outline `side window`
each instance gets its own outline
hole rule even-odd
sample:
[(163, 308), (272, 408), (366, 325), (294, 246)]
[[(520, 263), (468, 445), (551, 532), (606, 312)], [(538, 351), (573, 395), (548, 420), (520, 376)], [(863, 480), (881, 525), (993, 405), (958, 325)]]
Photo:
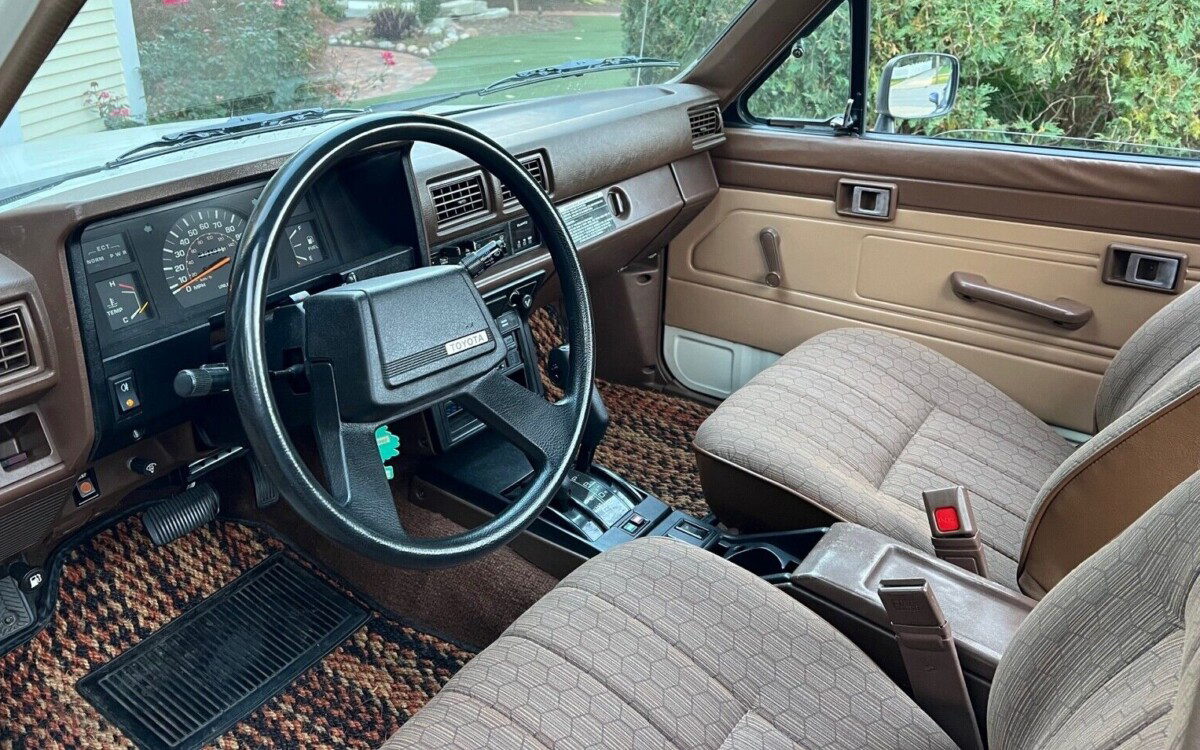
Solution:
[(820, 122), (827, 122), (842, 115), (851, 89), (852, 40), (849, 2), (843, 2), (806, 37), (796, 43), (788, 60), (771, 74), (746, 102), (747, 110), (753, 117), (766, 120), (776, 118)]
[[(1200, 40), (1194, 25), (1176, 3), (1013, 2), (1011, 0), (876, 0), (872, 3), (868, 130), (1039, 147), (1060, 147), (1155, 156), (1200, 159), (1200, 67), (1195, 56)], [(930, 114), (947, 100), (949, 62), (928, 54), (919, 54), (896, 61), (895, 57), (912, 53), (948, 53), (958, 58), (961, 66), (956, 98), (950, 111)]]

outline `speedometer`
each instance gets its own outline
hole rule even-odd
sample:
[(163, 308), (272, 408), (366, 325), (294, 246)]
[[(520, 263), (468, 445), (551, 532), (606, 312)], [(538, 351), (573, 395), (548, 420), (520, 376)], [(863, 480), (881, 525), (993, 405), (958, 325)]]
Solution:
[(223, 297), (227, 294), (233, 257), (245, 229), (246, 217), (225, 208), (199, 208), (181, 217), (169, 231), (162, 250), (164, 276), (172, 294), (183, 306), (189, 307)]

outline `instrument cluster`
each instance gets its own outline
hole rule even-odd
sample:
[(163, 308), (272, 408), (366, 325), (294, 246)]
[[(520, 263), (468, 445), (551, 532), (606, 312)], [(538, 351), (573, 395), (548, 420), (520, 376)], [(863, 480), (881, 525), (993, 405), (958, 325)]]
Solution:
[[(102, 348), (134, 341), (151, 332), (161, 335), (175, 328), (185, 328), (222, 311), (228, 294), (233, 260), (262, 185), (256, 184), (125, 216), (89, 226), (79, 238), (82, 263)], [(272, 289), (282, 288), (307, 279), (335, 264), (338, 259), (326, 240), (325, 217), (318, 211), (314, 199), (307, 195), (296, 208), (276, 249), (272, 272)]]

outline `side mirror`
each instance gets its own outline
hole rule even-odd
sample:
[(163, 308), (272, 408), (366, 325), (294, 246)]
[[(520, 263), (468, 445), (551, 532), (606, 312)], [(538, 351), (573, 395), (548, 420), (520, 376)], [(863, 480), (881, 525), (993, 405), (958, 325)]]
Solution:
[(952, 109), (956, 99), (959, 80), (960, 64), (956, 56), (943, 53), (912, 53), (897, 56), (888, 61), (882, 72), (876, 104), (877, 119), (874, 131), (879, 132), (894, 133), (896, 120), (921, 120), (946, 116)]

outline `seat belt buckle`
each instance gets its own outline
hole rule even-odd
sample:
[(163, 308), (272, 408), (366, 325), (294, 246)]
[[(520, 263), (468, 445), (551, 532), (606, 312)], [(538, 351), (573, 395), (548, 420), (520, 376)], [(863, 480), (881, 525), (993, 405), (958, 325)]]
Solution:
[(988, 572), (984, 549), (980, 539), (969, 493), (962, 485), (922, 492), (933, 547), (938, 558), (981, 576), (987, 576)]
[(945, 617), (929, 584), (923, 579), (886, 579), (881, 582), (878, 592), (897, 640), (914, 699), (962, 749), (983, 750), (982, 738), (972, 705), (950, 625)]

